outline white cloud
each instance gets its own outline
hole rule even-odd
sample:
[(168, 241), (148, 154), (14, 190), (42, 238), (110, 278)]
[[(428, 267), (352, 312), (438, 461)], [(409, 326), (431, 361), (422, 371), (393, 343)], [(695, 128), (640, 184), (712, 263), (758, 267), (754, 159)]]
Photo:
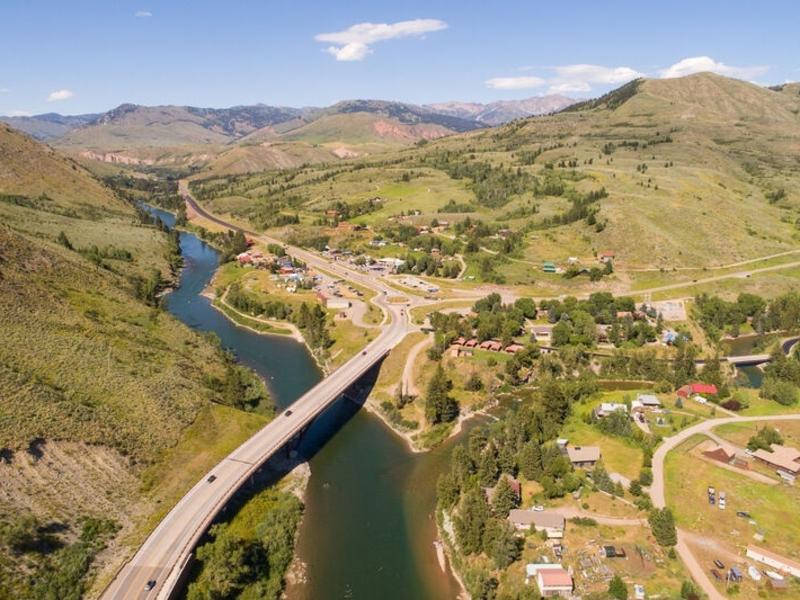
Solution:
[(550, 85), (549, 92), (554, 93), (581, 92), (591, 92), (594, 85), (606, 86), (623, 84), (645, 75), (629, 67), (609, 67), (587, 64), (574, 64), (552, 67), (556, 75), (548, 80)]
[(769, 66), (756, 66), (740, 67), (728, 65), (716, 61), (710, 57), (706, 56), (697, 56), (683, 59), (667, 68), (660, 71), (659, 73), (662, 78), (675, 78), (701, 72), (711, 72), (730, 77), (745, 79), (750, 79), (764, 74), (769, 70)]
[(545, 80), (539, 77), (531, 76), (519, 76), (517, 77), (503, 77), (491, 78), (485, 82), (486, 86), (493, 89), (512, 90), (527, 89), (539, 87), (545, 84)]
[(31, 116), (31, 112), (19, 110), (15, 110), (11, 112), (10, 116), (15, 117), (27, 117)]
[(339, 61), (357, 61), (362, 60), (372, 52), (370, 45), (382, 41), (410, 37), (422, 37), (427, 33), (447, 29), (447, 24), (441, 20), (433, 19), (415, 19), (388, 24), (362, 23), (353, 25), (345, 30), (337, 32), (317, 34), (314, 39), (319, 42), (327, 42), (333, 44), (325, 50)]
[(68, 100), (74, 96), (73, 92), (67, 89), (63, 89), (54, 91), (49, 94), (47, 100), (48, 102), (52, 102)]
[(139, 10), (134, 13), (134, 16), (138, 18), (149, 18), (153, 16), (152, 12), (145, 10)]
[(0, 88), (0, 94), (5, 94), (10, 92), (10, 89), (8, 88)]

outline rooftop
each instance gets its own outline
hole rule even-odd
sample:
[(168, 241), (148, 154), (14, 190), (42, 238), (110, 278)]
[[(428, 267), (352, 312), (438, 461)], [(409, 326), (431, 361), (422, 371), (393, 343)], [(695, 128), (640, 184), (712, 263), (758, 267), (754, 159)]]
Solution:
[(790, 472), (795, 473), (800, 472), (800, 453), (797, 449), (776, 444), (771, 444), (771, 452), (761, 449), (756, 450), (752, 455), (756, 458)]
[(549, 511), (536, 511), (520, 509), (512, 509), (509, 514), (509, 520), (513, 523), (528, 525), (532, 525), (545, 528), (564, 528), (565, 524), (565, 518), (561, 514)]
[(596, 446), (567, 446), (567, 453), (570, 461), (574, 463), (587, 462), (595, 462), (600, 460), (601, 455), (600, 448)]

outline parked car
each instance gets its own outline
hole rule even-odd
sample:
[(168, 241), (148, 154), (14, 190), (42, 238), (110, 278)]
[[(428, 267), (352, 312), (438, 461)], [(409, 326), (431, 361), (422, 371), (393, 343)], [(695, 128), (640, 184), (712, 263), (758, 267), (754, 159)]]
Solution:
[(711, 575), (716, 579), (714, 580), (721, 581), (722, 579), (722, 575), (715, 569), (711, 569), (710, 571)]
[(725, 569), (725, 565), (719, 559), (715, 559), (714, 562), (715, 566), (719, 568), (724, 570)]
[(736, 514), (738, 517), (747, 518), (747, 519), (751, 518), (751, 516), (749, 512), (745, 511), (737, 511)]

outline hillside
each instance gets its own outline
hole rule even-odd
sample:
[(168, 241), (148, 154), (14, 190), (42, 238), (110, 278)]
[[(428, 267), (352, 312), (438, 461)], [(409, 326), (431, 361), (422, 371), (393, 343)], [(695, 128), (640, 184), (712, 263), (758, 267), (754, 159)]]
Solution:
[(342, 159), (379, 153), (414, 143), (481, 128), (521, 117), (555, 110), (572, 102), (560, 95), (516, 101), (506, 101), (487, 104), (451, 103), (425, 106), (376, 100), (347, 100), (325, 108), (294, 108), (259, 105), (218, 109), (181, 106), (144, 106), (124, 104), (103, 114), (69, 117), (53, 114), (28, 117), (3, 117), (4, 121), (36, 138), (48, 140), (69, 153), (88, 160), (133, 167), (206, 168), (217, 173), (244, 173), (267, 169), (294, 167), (304, 163), (337, 162)]
[[(154, 226), (140, 221), (134, 210), (70, 159), (4, 126), (0, 128), (0, 387), (0, 532), (0, 598), (83, 597), (85, 587), (117, 566), (147, 529), (151, 518), (165, 509), (208, 467), (222, 450), (264, 422), (264, 416), (223, 406), (222, 385), (234, 368), (215, 345), (154, 306), (158, 280), (172, 278), (176, 250), (166, 235)], [(179, 455), (182, 448), (201, 435), (205, 444), (189, 464)], [(175, 460), (182, 464), (179, 477), (173, 472)]]
[(96, 114), (72, 115), (61, 115), (57, 113), (47, 113), (31, 116), (0, 116), (0, 121), (5, 123), (18, 130), (28, 134), (38, 140), (45, 141), (56, 139), (77, 128), (95, 121), (100, 116)]
[[(560, 277), (540, 275), (542, 260), (553, 260), (565, 266), (570, 255), (590, 264), (601, 250), (616, 252), (615, 274), (594, 285), (613, 289), (645, 287), (647, 282), (670, 282), (672, 268), (700, 270), (796, 249), (799, 240), (800, 180), (797, 167), (800, 154), (800, 99), (792, 85), (773, 90), (712, 74), (698, 74), (676, 80), (637, 80), (599, 99), (576, 104), (557, 114), (521, 120), (498, 128), (449, 136), (417, 147), (391, 152), (374, 159), (356, 158), (338, 167), (308, 167), (280, 177), (253, 176), (203, 182), (203, 174), (196, 175), (195, 190), (217, 210), (231, 210), (258, 223), (270, 222), (263, 215), (282, 210), (298, 211), (306, 227), (304, 235), (342, 236), (316, 224), (322, 211), (342, 201), (360, 209), (368, 199), (379, 198), (355, 222), (385, 226), (389, 218), (410, 210), (421, 211), (405, 222), (427, 225), (434, 217), (454, 223), (469, 216), (483, 220), (489, 228), (461, 235), (463, 242), (476, 235), (476, 244), (500, 251), (492, 257), (483, 252), (467, 254), (468, 274), (482, 280), (529, 284), (535, 280), (538, 293), (556, 293), (571, 283)], [(502, 229), (511, 243), (503, 243), (496, 232)], [(479, 265), (490, 260), (488, 271)], [(357, 235), (348, 244), (358, 246)]]

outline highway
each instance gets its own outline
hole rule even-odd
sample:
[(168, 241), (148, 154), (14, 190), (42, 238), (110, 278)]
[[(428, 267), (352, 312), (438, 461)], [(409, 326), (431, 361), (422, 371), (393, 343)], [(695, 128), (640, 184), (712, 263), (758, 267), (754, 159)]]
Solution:
[[(380, 334), (360, 352), (333, 372), (291, 405), (290, 410), (283, 412), (208, 472), (172, 509), (149, 536), (130, 561), (124, 566), (101, 596), (106, 600), (157, 598), (167, 600), (178, 590), (183, 572), (190, 561), (194, 548), (215, 517), (242, 485), (271, 457), (306, 428), (318, 415), (339, 398), (342, 393), (378, 362), (414, 328), (410, 323), (408, 313), (410, 305), (423, 303), (418, 297), (409, 296), (409, 302), (403, 305), (389, 303), (387, 299), (394, 291), (378, 279), (343, 266), (332, 264), (321, 257), (299, 248), (288, 247), (277, 240), (243, 230), (249, 235), (269, 243), (281, 243), (289, 254), (304, 261), (310, 266), (324, 269), (378, 293), (373, 302), (383, 310), (385, 315)], [(204, 217), (226, 227), (239, 229), (204, 211), (192, 198), (182, 181), (180, 191), (189, 206)], [(156, 581), (153, 590), (144, 590), (149, 581)]]

